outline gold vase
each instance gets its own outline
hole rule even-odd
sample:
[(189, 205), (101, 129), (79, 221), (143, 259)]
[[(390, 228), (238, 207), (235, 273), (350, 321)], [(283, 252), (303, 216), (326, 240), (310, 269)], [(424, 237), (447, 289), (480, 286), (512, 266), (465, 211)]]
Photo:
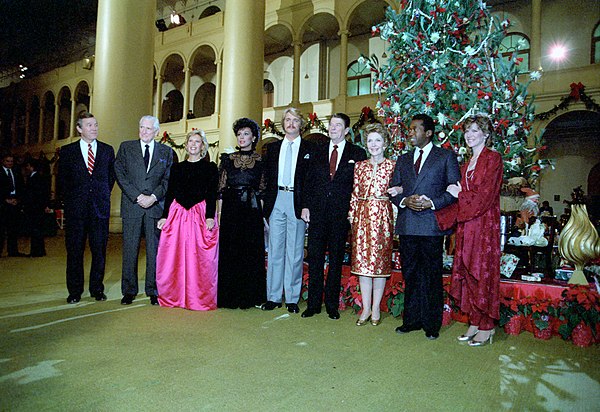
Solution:
[(594, 258), (600, 256), (600, 242), (598, 234), (595, 228), (589, 219), (586, 206), (582, 204), (573, 204), (571, 208), (571, 216), (561, 233), (559, 241), (559, 251), (562, 257), (571, 262), (575, 265), (575, 270), (572, 275), (569, 282), (573, 284), (587, 285), (588, 283), (583, 272), (585, 263)]

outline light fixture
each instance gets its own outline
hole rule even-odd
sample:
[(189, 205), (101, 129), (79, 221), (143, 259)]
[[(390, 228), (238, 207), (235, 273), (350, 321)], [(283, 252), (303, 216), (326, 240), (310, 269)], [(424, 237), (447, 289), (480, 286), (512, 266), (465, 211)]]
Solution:
[(304, 79), (309, 79), (309, 77), (308, 73), (306, 73)]
[(551, 59), (556, 62), (560, 62), (566, 59), (568, 50), (567, 49), (564, 45), (559, 43), (555, 43), (550, 47), (550, 51), (549, 55), (550, 59)]
[(171, 24), (177, 26), (185, 24), (186, 22), (185, 18), (180, 14), (177, 13), (173, 10), (170, 16), (170, 18)]

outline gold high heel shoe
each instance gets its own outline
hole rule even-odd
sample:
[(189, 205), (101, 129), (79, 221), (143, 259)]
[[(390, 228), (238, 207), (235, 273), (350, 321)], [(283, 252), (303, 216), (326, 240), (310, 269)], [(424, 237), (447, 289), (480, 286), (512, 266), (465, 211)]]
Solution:
[(374, 326), (378, 326), (381, 322), (381, 318), (377, 319), (373, 319), (372, 317), (371, 322), (371, 324)]
[(370, 315), (369, 317), (363, 320), (362, 320), (359, 318), (356, 322), (356, 326), (362, 326), (368, 323), (370, 318)]
[(473, 339), (469, 341), (468, 340), (468, 345), (472, 347), (486, 346), (484, 345), (489, 344), (491, 345), (493, 342), (493, 337), (495, 333), (495, 329), (492, 329), (489, 336), (486, 340), (482, 341), (478, 341)]

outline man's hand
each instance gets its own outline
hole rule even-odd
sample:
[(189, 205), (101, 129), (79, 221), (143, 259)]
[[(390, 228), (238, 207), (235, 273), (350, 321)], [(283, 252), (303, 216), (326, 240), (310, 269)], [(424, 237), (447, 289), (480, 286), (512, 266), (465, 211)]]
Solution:
[(141, 194), (137, 197), (137, 204), (141, 206), (142, 208), (146, 209), (152, 206), (155, 202), (155, 196), (151, 195), (147, 195)]
[(308, 208), (303, 208), (301, 212), (301, 219), (307, 223), (311, 222), (310, 221), (310, 212)]
[(419, 212), (432, 207), (432, 203), (427, 197), (423, 195), (419, 195), (415, 194), (405, 198), (404, 205), (414, 211)]
[(209, 231), (212, 231), (215, 226), (215, 220), (213, 218), (210, 218), (206, 219), (206, 225)]

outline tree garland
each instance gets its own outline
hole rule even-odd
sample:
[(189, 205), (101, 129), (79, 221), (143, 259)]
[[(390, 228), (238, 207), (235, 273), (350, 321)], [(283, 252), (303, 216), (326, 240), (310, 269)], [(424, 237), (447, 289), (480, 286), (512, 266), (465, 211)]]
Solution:
[(581, 82), (577, 83), (571, 83), (570, 86), (571, 90), (569, 95), (561, 98), (561, 103), (555, 106), (550, 110), (535, 115), (535, 120), (547, 120), (555, 115), (560, 111), (567, 110), (571, 104), (581, 101), (585, 105), (586, 109), (591, 111), (600, 112), (600, 105), (595, 102), (592, 98), (585, 93), (585, 86)]
[[(167, 131), (164, 131), (162, 136), (159, 142), (162, 144), (167, 144), (172, 147), (172, 148), (181, 150), (185, 149), (185, 144), (176, 144), (176, 142), (172, 139)], [(217, 147), (219, 143), (217, 140), (216, 142), (210, 143), (207, 145), (210, 147)], [(192, 128), (192, 131), (197, 130), (196, 128)]]

